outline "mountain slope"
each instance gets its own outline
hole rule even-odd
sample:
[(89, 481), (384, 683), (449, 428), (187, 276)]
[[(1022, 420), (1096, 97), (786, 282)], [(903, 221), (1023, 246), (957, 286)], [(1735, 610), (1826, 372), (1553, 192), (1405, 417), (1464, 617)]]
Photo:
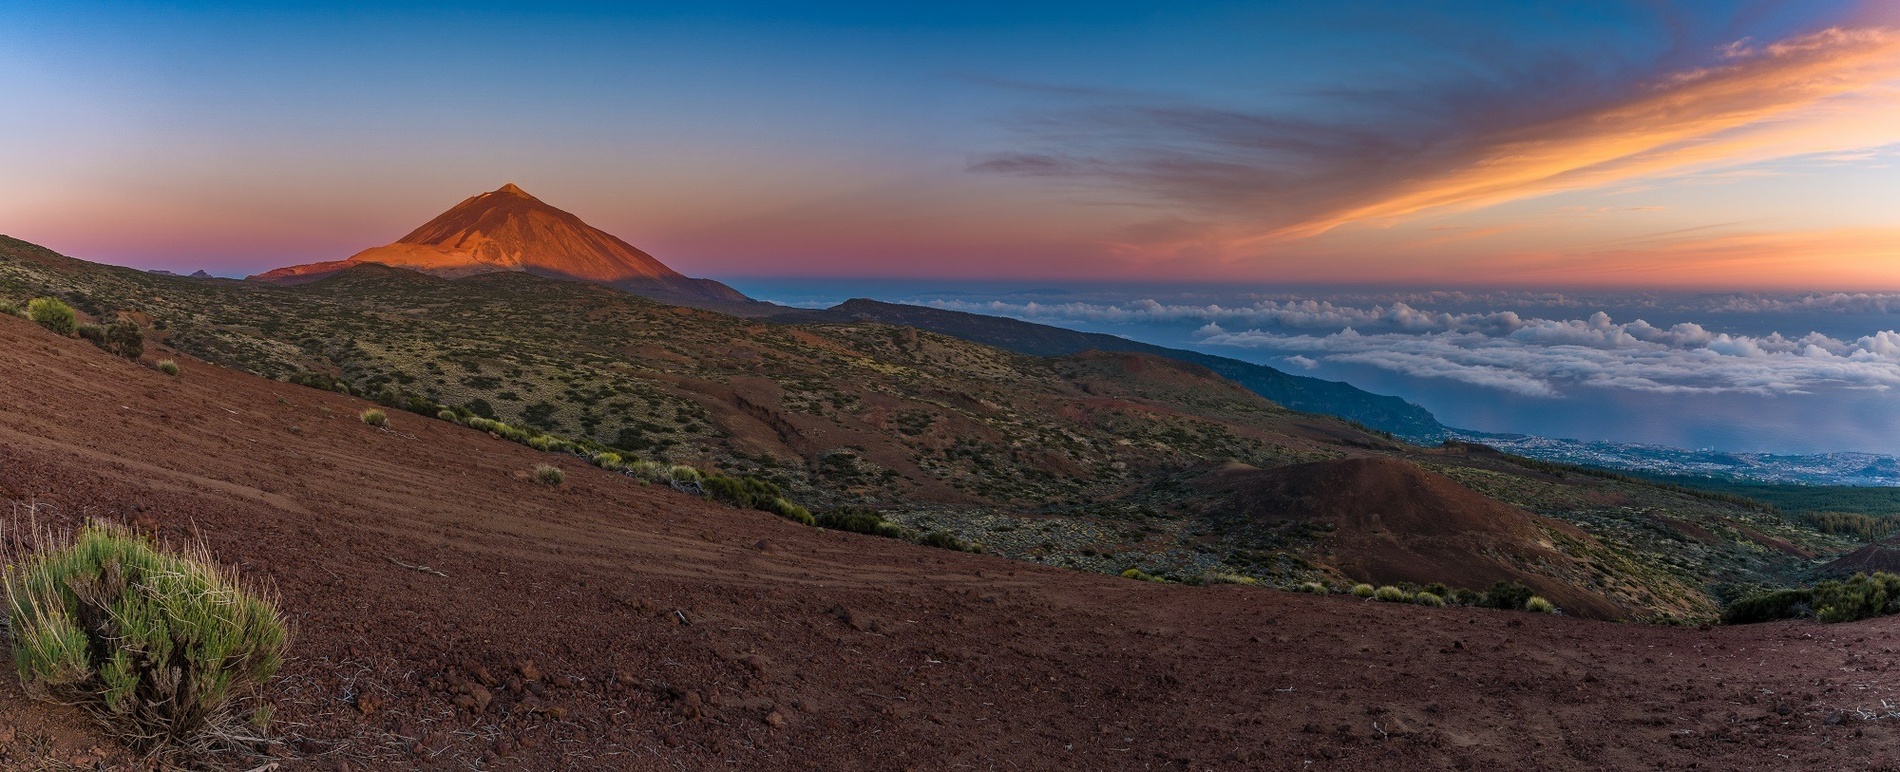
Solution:
[[(1900, 699), (1900, 674), (1880, 651), (1900, 632), (1900, 616), (1826, 628), (1804, 621), (1706, 629), (1616, 624), (1468, 608), (1434, 609), (1232, 586), (1196, 587), (1139, 582), (794, 525), (763, 513), (735, 510), (425, 417), (393, 412), (386, 432), (356, 419), (371, 402), (222, 369), (154, 346), (146, 358), (178, 356), (185, 370), (175, 379), (0, 314), (0, 516), (16, 527), (29, 506), (39, 527), (70, 527), (89, 517), (120, 521), (167, 540), (205, 538), (215, 559), (274, 587), (297, 630), (282, 676), (268, 688), (277, 710), (259, 759), (226, 759), (216, 768), (407, 769), (1199, 769), (1384, 770), (1864, 768), (1900, 744), (1900, 725), (1875, 711)], [(29, 769), (140, 768), (139, 759), (107, 749), (77, 711), (25, 702), (9, 669), (0, 679), (0, 767)], [(526, 479), (538, 462), (565, 467), (568, 481), (556, 489)], [(1184, 373), (1149, 367), (1145, 387), (1164, 391)]]
[(505, 271), (518, 271), (610, 285), (640, 295), (674, 301), (746, 305), (751, 299), (719, 282), (688, 278), (626, 242), (532, 196), (510, 182), (499, 189), (468, 198), (390, 245), (367, 249), (345, 260), (284, 267), (250, 277), (254, 280), (288, 285), (303, 284), (357, 265), (380, 264), (453, 278)]
[[(1716, 586), (1773, 583), (1807, 565), (1801, 554), (1759, 549), (1763, 535), (1800, 546), (1806, 555), (1844, 552), (1841, 541), (1761, 512), (1622, 480), (1554, 475), (1521, 468), (1502, 455), (1402, 446), (1328, 417), (1289, 411), (1203, 367), (1147, 353), (1088, 351), (1061, 357), (1034, 357), (930, 332), (873, 322), (770, 323), (657, 303), (608, 288), (509, 271), (448, 279), (375, 264), (359, 265), (298, 287), (162, 276), (75, 260), (0, 238), (0, 303), (58, 294), (95, 319), (123, 315), (150, 323), (149, 335), (186, 352), (258, 374), (366, 395), (434, 417), (444, 405), (613, 449), (631, 457), (760, 477), (812, 508), (870, 507), (919, 532), (941, 531), (1011, 557), (1110, 574), (1132, 567), (1187, 582), (1211, 573), (1242, 573), (1276, 586), (1345, 582), (1354, 554), (1330, 551), (1312, 532), (1235, 524), (1193, 482), (1210, 467), (1233, 461), (1266, 470), (1304, 463), (1361, 458), (1404, 458), (1493, 500), (1585, 528), (1591, 538), (1547, 530), (1558, 551), (1575, 559), (1524, 569), (1597, 595), (1634, 615), (1712, 616)], [(1671, 539), (1676, 524), (1712, 535), (1707, 543)], [(1342, 519), (1378, 513), (1337, 509), (1327, 516)]]
[(1139, 352), (1163, 356), (1204, 367), (1290, 409), (1341, 417), (1422, 444), (1436, 444), (1450, 435), (1427, 410), (1396, 397), (1372, 394), (1344, 383), (1288, 374), (1273, 368), (1224, 357), (1142, 343), (1107, 334), (1082, 332), (1006, 318), (853, 298), (826, 311), (835, 318), (910, 326), (1032, 355), (1057, 356), (1088, 350)]

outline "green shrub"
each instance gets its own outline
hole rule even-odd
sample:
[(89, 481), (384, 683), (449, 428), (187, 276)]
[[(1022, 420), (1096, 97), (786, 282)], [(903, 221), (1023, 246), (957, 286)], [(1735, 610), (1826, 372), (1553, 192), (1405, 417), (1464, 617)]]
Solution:
[(660, 482), (667, 479), (668, 466), (654, 461), (642, 459), (637, 460), (626, 466), (626, 471), (637, 478), (650, 482)]
[(27, 306), (27, 315), (29, 319), (49, 330), (61, 335), (72, 335), (75, 331), (76, 325), (74, 311), (69, 305), (55, 298), (41, 296), (30, 301)]
[(1158, 577), (1147, 573), (1136, 567), (1130, 567), (1121, 572), (1120, 577), (1142, 581), (1158, 582), (1162, 580)]
[(1862, 620), (1900, 612), (1900, 576), (1885, 572), (1877, 572), (1871, 576), (1859, 573), (1844, 581), (1824, 581), (1815, 586), (1812, 601), (1816, 616), (1820, 621), (1830, 623)]
[(1321, 595), (1326, 595), (1331, 594), (1331, 590), (1327, 585), (1317, 582), (1307, 582), (1300, 585), (1298, 591)]
[(878, 512), (865, 507), (845, 507), (817, 514), (815, 518), (815, 525), (829, 529), (890, 538), (905, 538), (907, 534), (903, 527), (887, 520)]
[(104, 331), (104, 347), (110, 352), (127, 359), (136, 360), (142, 356), (144, 349), (144, 336), (138, 324), (128, 321), (119, 321), (107, 326)]
[(1361, 583), (1354, 586), (1351, 590), (1351, 594), (1357, 597), (1366, 598), (1370, 598), (1374, 596), (1376, 589), (1373, 585), (1366, 583)]
[(931, 531), (918, 536), (915, 543), (925, 546), (964, 552), (978, 553), (982, 551), (980, 546), (958, 538), (951, 534), (941, 531)]
[(1197, 578), (1199, 584), (1230, 584), (1252, 586), (1259, 584), (1258, 580), (1253, 577), (1232, 573), (1209, 570), (1201, 573)]
[(435, 416), (440, 420), (453, 423), (459, 422), (458, 415), (453, 409), (442, 409)]
[(489, 419), (477, 416), (469, 418), (465, 424), (470, 428), (485, 432), (494, 432), (499, 425), (499, 422)]
[(379, 409), (369, 409), (364, 411), (359, 415), (359, 419), (364, 423), (376, 427), (386, 427), (388, 422), (385, 412)]
[(106, 347), (105, 329), (97, 324), (86, 323), (77, 325), (74, 332), (78, 337), (92, 342), (101, 349)]
[(1534, 595), (1527, 599), (1523, 607), (1525, 610), (1537, 613), (1556, 613), (1557, 607), (1545, 598)]
[(706, 495), (733, 505), (745, 508), (768, 509), (780, 495), (780, 489), (774, 484), (752, 477), (732, 477), (721, 475), (706, 475), (701, 480), (701, 487)]
[(91, 525), (68, 543), (20, 559), (10, 558), (4, 577), (12, 652), (21, 683), (31, 692), (50, 699), (87, 702), (141, 749), (189, 739), (201, 731), (239, 720), (243, 701), (277, 672), (288, 633), (270, 597), (246, 590), (233, 574), (216, 566), (201, 547), (181, 554), (163, 551), (125, 529)]
[(15, 301), (7, 300), (0, 300), (0, 315), (24, 316), (24, 312)]
[(561, 485), (565, 479), (565, 473), (561, 468), (547, 464), (540, 464), (533, 469), (533, 477), (535, 481), (545, 485), (554, 486)]
[(1445, 606), (1446, 602), (1439, 594), (1431, 592), (1422, 591), (1412, 596), (1412, 601), (1418, 605), (1441, 608)]
[(619, 454), (610, 452), (597, 453), (593, 458), (593, 463), (597, 466), (603, 469), (614, 470), (621, 467), (623, 460)]
[(815, 525), (815, 518), (806, 508), (782, 497), (777, 497), (767, 504), (758, 508), (772, 513), (786, 519), (806, 525)]
[(1533, 591), (1527, 586), (1517, 581), (1500, 581), (1495, 583), (1485, 592), (1482, 605), (1486, 607), (1505, 610), (1517, 610), (1526, 608), (1526, 605), (1533, 596)]
[(704, 477), (697, 468), (684, 465), (673, 465), (667, 469), (665, 476), (670, 481), (682, 483), (701, 483)]
[(1748, 624), (1801, 617), (1812, 613), (1813, 589), (1784, 589), (1749, 596), (1731, 604), (1722, 611), (1721, 620), (1724, 624)]
[(1389, 585), (1378, 587), (1372, 595), (1374, 599), (1385, 602), (1408, 602), (1412, 597), (1398, 587)]
[(158, 371), (170, 376), (178, 376), (180, 373), (180, 367), (174, 360), (168, 359), (158, 360), (155, 366)]

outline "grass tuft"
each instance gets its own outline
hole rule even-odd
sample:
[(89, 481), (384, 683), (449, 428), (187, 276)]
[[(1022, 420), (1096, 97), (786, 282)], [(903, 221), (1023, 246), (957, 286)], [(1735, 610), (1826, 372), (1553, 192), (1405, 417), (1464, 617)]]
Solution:
[(174, 360), (168, 359), (158, 360), (155, 366), (157, 370), (167, 375), (177, 377), (180, 373), (180, 367)]
[(547, 464), (539, 464), (533, 471), (533, 477), (535, 481), (545, 485), (554, 486), (561, 485), (565, 479), (565, 473), (561, 468)]
[(1370, 598), (1374, 596), (1376, 589), (1373, 585), (1366, 583), (1361, 583), (1354, 586), (1351, 590), (1351, 594), (1357, 597), (1364, 598)]
[(1411, 601), (1412, 597), (1403, 590), (1395, 586), (1380, 586), (1374, 591), (1373, 598), (1380, 601), (1402, 603)]
[(1525, 610), (1537, 613), (1554, 613), (1558, 610), (1555, 605), (1546, 599), (1540, 596), (1531, 596), (1524, 605)]
[(48, 537), (39, 552), (9, 557), (4, 582), (14, 662), (22, 684), (36, 697), (85, 703), (140, 750), (157, 750), (239, 722), (244, 704), (279, 668), (288, 633), (271, 597), (245, 589), (233, 574), (216, 566), (201, 545), (181, 552), (167, 551), (122, 527), (93, 524), (65, 543)]
[(369, 409), (362, 412), (359, 417), (362, 422), (368, 425), (381, 428), (387, 426), (388, 421), (386, 413), (382, 410), (378, 409)]

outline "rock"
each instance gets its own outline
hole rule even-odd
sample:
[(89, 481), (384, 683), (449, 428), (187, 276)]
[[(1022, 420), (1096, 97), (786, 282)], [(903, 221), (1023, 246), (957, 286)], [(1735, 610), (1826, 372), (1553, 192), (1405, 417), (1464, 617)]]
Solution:
[(696, 691), (687, 691), (680, 699), (681, 706), (680, 710), (682, 715), (690, 719), (696, 719), (702, 715), (702, 699)]
[(788, 722), (785, 716), (781, 712), (774, 710), (766, 715), (764, 721), (773, 728), (783, 729)]
[(367, 693), (359, 693), (356, 697), (354, 702), (355, 706), (361, 714), (367, 716), (373, 714), (381, 707), (381, 703), (374, 695)]
[(470, 684), (469, 695), (474, 701), (477, 712), (486, 710), (493, 700), (493, 696), (489, 689), (482, 685), (478, 684)]
[(520, 663), (517, 668), (522, 678), (529, 682), (541, 681), (542, 674), (536, 665), (533, 660), (527, 660)]
[(754, 549), (762, 553), (771, 551), (773, 546), (769, 540), (764, 539), (760, 539), (753, 545)]

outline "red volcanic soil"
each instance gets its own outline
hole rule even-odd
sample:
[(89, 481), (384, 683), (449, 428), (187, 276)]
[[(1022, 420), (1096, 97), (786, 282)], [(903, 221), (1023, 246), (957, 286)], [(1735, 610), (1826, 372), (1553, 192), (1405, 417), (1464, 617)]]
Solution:
[(1852, 551), (1828, 563), (1820, 569), (1819, 573), (1831, 575), (1850, 575), (1855, 573), (1900, 572), (1900, 547), (1890, 541), (1881, 543), (1869, 544)]
[(1265, 470), (1234, 463), (1209, 475), (1203, 483), (1224, 494), (1232, 511), (1257, 520), (1298, 520), (1333, 524), (1324, 546), (1332, 563), (1349, 576), (1367, 582), (1441, 583), (1480, 591), (1498, 580), (1523, 581), (1571, 614), (1606, 619), (1622, 617), (1626, 612), (1607, 598), (1523, 569), (1526, 565), (1558, 566), (1573, 560), (1545, 545), (1540, 525), (1561, 530), (1573, 538), (1592, 539), (1574, 526), (1540, 517), (1489, 498), (1406, 460), (1378, 457), (1307, 463)]
[[(1833, 626), (1799, 622), (1707, 630), (1637, 626), (1466, 608), (1430, 609), (1232, 586), (1200, 588), (1129, 581), (820, 530), (697, 500), (436, 420), (393, 411), (387, 432), (359, 422), (362, 401), (234, 373), (178, 356), (185, 372), (174, 379), (6, 316), (0, 323), (0, 497), (55, 523), (109, 517), (178, 540), (199, 529), (217, 557), (276, 587), (296, 628), (292, 659), (273, 688), (281, 769), (1082, 769), (1888, 769), (1900, 755), (1896, 718), (1866, 718), (1900, 696), (1892, 649), (1900, 618)], [(69, 710), (24, 702), (10, 676), (0, 676), (0, 767), (74, 761), (104, 741)], [(565, 467), (568, 482), (554, 489), (529, 482), (526, 471), (544, 461)], [(266, 759), (230, 759), (233, 768), (261, 766)]]

